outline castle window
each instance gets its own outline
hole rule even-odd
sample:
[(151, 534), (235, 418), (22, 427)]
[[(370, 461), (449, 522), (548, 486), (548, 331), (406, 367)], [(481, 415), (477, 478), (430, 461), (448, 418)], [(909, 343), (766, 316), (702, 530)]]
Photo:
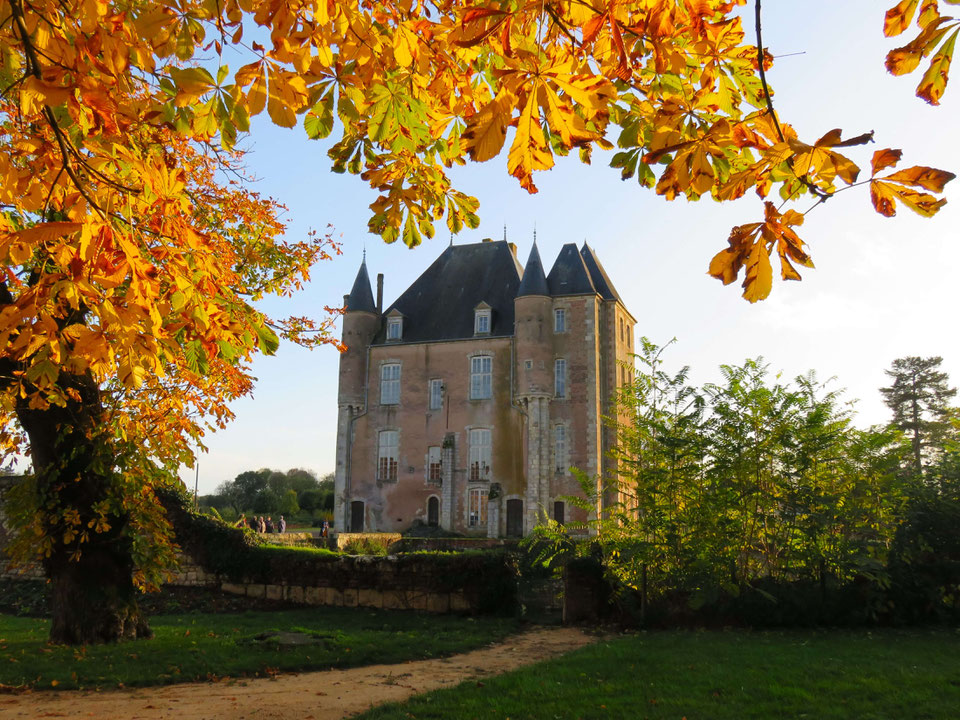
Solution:
[(431, 410), (438, 410), (442, 408), (443, 400), (443, 383), (441, 379), (429, 379), (428, 402), (428, 408)]
[(487, 525), (487, 512), (488, 492), (488, 488), (473, 488), (469, 490), (468, 516), (469, 515), (468, 523), (470, 527), (481, 527)]
[(623, 318), (621, 316), (620, 321), (620, 339), (622, 343), (625, 339), (625, 323)]
[(555, 501), (554, 506), (554, 519), (558, 524), (563, 525), (565, 521), (565, 503), (562, 501)]
[(487, 429), (471, 429), (469, 433), (469, 477), (471, 481), (489, 480), (491, 471), (490, 465), (491, 461), (491, 431)]
[(566, 332), (566, 313), (565, 309), (555, 309), (554, 314), (554, 333), (562, 333)]
[(392, 405), (399, 404), (400, 390), (401, 364), (386, 364), (381, 366), (381, 372), (380, 401), (381, 405)]
[(393, 482), (397, 481), (398, 460), (398, 431), (382, 431), (379, 433), (378, 454), (378, 470), (377, 479), (382, 482)]
[(402, 317), (392, 317), (388, 319), (387, 330), (387, 335), (386, 339), (390, 341), (396, 341), (401, 339), (402, 335)]
[(488, 356), (476, 356), (471, 358), (471, 372), (470, 395), (470, 400), (481, 399), (487, 399), (492, 397), (492, 357)]
[(566, 462), (566, 426), (559, 424), (554, 427), (554, 446), (555, 468), (557, 472), (563, 472)]
[(555, 397), (560, 398), (566, 398), (566, 369), (567, 365), (566, 360), (562, 358), (555, 359)]
[(485, 335), (490, 333), (491, 323), (491, 309), (479, 309), (475, 311), (475, 326), (474, 331), (476, 335)]
[(428, 481), (434, 483), (441, 483), (442, 479), (442, 448), (438, 446), (432, 446), (428, 448)]

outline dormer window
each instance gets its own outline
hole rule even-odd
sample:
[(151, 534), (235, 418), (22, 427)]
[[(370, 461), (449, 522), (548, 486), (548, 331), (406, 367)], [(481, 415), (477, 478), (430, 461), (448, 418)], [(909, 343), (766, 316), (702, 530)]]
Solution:
[(474, 331), (475, 335), (489, 335), (491, 331), (491, 317), (492, 309), (485, 303), (480, 303), (475, 309), (475, 314)]
[(387, 340), (400, 340), (402, 336), (402, 318), (388, 318), (387, 333)]
[(403, 316), (398, 310), (394, 309), (389, 312), (387, 318), (386, 341), (399, 341), (402, 339), (403, 327)]

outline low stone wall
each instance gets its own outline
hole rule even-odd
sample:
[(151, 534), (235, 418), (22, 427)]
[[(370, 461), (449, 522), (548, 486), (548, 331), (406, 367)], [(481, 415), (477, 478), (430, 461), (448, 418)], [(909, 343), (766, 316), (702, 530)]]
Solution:
[(324, 586), (311, 586), (279, 584), (244, 583), (240, 584), (224, 582), (219, 587), (224, 592), (255, 598), (282, 600), (314, 606), (359, 607), (390, 609), (407, 609), (441, 613), (475, 611), (473, 605), (462, 592), (434, 592), (411, 589), (389, 590), (374, 588), (339, 588)]
[[(516, 607), (517, 577), (515, 561), (501, 553), (369, 556), (343, 555), (294, 547), (300, 545), (316, 546), (316, 539), (307, 533), (264, 536), (265, 540), (285, 547), (264, 546), (209, 518), (194, 515), (184, 508), (175, 511), (181, 524), (195, 528), (176, 538), (183, 549), (178, 570), (167, 584), (177, 586), (217, 588), (225, 592), (256, 598), (267, 598), (311, 605), (418, 610), (437, 613), (460, 612), (509, 612)], [(0, 577), (16, 579), (43, 579), (39, 564), (19, 571), (11, 570), (1, 553), (11, 532), (0, 510)], [(342, 534), (336, 537), (338, 547), (344, 547), (352, 541), (367, 541), (375, 544), (398, 545), (400, 534)], [(0, 503), (4, 490), (11, 483), (0, 483)], [(207, 527), (207, 535), (197, 531), (198, 526)]]

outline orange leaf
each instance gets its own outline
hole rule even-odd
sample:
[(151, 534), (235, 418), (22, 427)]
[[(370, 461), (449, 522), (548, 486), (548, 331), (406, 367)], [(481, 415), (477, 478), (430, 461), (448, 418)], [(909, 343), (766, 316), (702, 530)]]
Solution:
[(82, 224), (75, 222), (49, 222), (37, 224), (31, 227), (8, 234), (2, 242), (17, 241), (33, 245), (39, 245), (66, 235), (76, 232), (82, 228)]
[(902, 170), (884, 178), (882, 180), (897, 182), (902, 184), (920, 187), (935, 192), (943, 192), (944, 186), (957, 176), (953, 173), (929, 167), (917, 166)]
[(872, 175), (876, 175), (880, 171), (889, 167), (894, 167), (900, 160), (902, 156), (902, 151), (898, 149), (895, 150), (889, 149), (875, 151), (872, 160)]

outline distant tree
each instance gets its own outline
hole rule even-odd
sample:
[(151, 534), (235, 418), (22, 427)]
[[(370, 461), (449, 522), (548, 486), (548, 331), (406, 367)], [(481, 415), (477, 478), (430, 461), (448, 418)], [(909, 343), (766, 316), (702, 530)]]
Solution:
[(316, 489), (320, 483), (315, 473), (309, 470), (301, 468), (291, 468), (285, 473), (287, 480), (287, 489), (291, 489), (298, 493), (311, 489)]
[(318, 488), (322, 490), (328, 490), (332, 492), (334, 489), (334, 485), (335, 475), (333, 472), (329, 472), (320, 479), (318, 483)]
[(890, 387), (880, 388), (885, 402), (893, 414), (893, 424), (910, 436), (914, 473), (922, 473), (924, 456), (933, 459), (942, 454), (943, 444), (951, 430), (949, 401), (956, 395), (956, 389), (948, 385), (949, 375), (939, 369), (943, 359), (938, 356), (923, 358), (915, 356), (894, 359), (891, 369), (884, 371), (893, 381)]
[(266, 468), (255, 471), (246, 471), (241, 473), (234, 479), (233, 484), (238, 495), (238, 501), (242, 509), (256, 508), (256, 502), (261, 493), (267, 489), (268, 479), (272, 472)]
[(279, 511), (280, 498), (275, 492), (268, 488), (266, 488), (259, 493), (254, 499), (252, 507), (255, 512), (260, 513), (271, 513)]
[(315, 510), (320, 509), (324, 494), (323, 491), (316, 489), (305, 490), (298, 494), (298, 503), (301, 509), (308, 512), (312, 512)]
[(211, 496), (205, 496), (200, 498), (200, 504), (204, 505), (221, 507), (228, 506), (232, 508), (238, 513), (243, 510), (243, 505), (241, 501), (241, 494), (235, 482), (231, 481), (226, 481), (217, 486), (215, 493)]
[(292, 489), (289, 489), (280, 497), (279, 512), (289, 516), (300, 512), (300, 507), (298, 503), (298, 498), (296, 490)]

